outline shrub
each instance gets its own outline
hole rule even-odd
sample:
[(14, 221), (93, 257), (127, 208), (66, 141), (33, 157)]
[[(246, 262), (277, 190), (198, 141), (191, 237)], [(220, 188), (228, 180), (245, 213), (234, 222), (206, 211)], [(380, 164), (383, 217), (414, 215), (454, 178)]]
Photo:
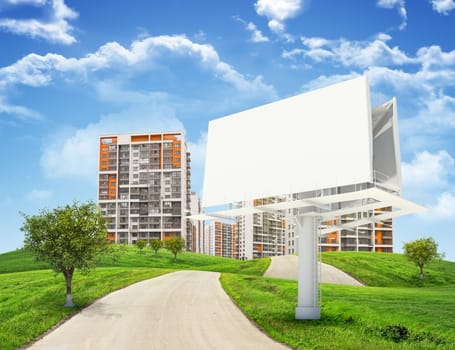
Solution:
[(397, 325), (388, 325), (382, 328), (380, 331), (381, 336), (385, 338), (393, 341), (397, 343), (401, 341), (403, 341), (409, 338), (410, 333), (406, 326), (399, 324), (395, 324)]

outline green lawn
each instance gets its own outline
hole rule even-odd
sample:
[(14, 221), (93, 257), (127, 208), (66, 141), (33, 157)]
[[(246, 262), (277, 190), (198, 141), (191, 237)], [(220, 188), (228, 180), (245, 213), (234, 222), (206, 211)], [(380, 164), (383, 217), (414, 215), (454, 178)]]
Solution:
[[(156, 256), (148, 247), (140, 254), (136, 247), (117, 247), (117, 254), (100, 257), (97, 268), (88, 275), (84, 276), (77, 272), (74, 277), (73, 296), (76, 308), (71, 309), (63, 307), (65, 296), (63, 275), (53, 273), (45, 263), (36, 263), (30, 254), (21, 250), (0, 255), (0, 350), (16, 349), (31, 341), (57, 323), (105, 294), (136, 282), (176, 270), (185, 269), (216, 271), (222, 272), (221, 280), (224, 288), (250, 318), (254, 320), (274, 338), (300, 349), (455, 349), (455, 263), (438, 262), (428, 266), (424, 284), (418, 282), (418, 269), (399, 254), (361, 253), (323, 253), (323, 261), (343, 269), (369, 285), (368, 287), (353, 287), (337, 285), (323, 285), (322, 319), (315, 321), (295, 321), (294, 314), (297, 298), (297, 283), (293, 281), (260, 277), (270, 264), (270, 259), (243, 261), (190, 253), (179, 254), (175, 264), (170, 253), (162, 249)], [(391, 340), (401, 329), (409, 332), (407, 338)]]
[[(323, 284), (323, 306), (321, 312), (321, 320), (306, 321), (293, 319), (297, 300), (297, 282), (286, 280), (230, 274), (223, 274), (221, 278), (222, 285), (228, 293), (252, 320), (256, 322), (275, 339), (299, 349), (455, 349), (455, 285), (429, 288), (396, 288), (358, 287)], [(408, 338), (397, 342), (391, 339), (398, 325), (403, 325), (409, 332)]]

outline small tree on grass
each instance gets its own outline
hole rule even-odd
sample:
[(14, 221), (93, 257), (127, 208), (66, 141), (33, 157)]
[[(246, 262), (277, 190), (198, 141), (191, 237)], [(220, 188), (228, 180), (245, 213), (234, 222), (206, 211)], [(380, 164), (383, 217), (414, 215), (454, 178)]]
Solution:
[(419, 239), (405, 243), (403, 247), (404, 253), (407, 258), (418, 266), (420, 271), (420, 280), (423, 281), (424, 279), (424, 266), (435, 260), (443, 259), (444, 255), (443, 253), (438, 253), (437, 250), (438, 245), (431, 236), (430, 238), (425, 238)]
[(139, 239), (138, 241), (137, 239), (136, 245), (139, 250), (140, 254), (142, 254), (142, 251), (143, 249), (146, 245), (147, 244), (145, 240)]
[(159, 249), (161, 249), (163, 246), (163, 242), (161, 240), (157, 239), (152, 239), (150, 242), (150, 246), (153, 251), (157, 254)]
[(66, 285), (66, 301), (65, 306), (74, 307), (72, 299), (72, 279), (75, 269), (79, 269), (83, 272), (88, 272), (95, 264), (95, 258), (107, 248), (107, 234), (105, 221), (96, 205), (92, 201), (81, 205), (76, 201), (71, 205), (56, 208), (51, 211), (47, 210), (40, 210), (39, 215), (31, 216), (21, 213), (25, 220), (21, 229), (25, 234), (24, 247), (32, 252), (38, 260), (47, 261), (55, 271), (64, 274)]
[(166, 241), (165, 246), (166, 249), (170, 251), (174, 254), (174, 262), (176, 262), (177, 254), (182, 251), (185, 246), (185, 240), (179, 237), (174, 237)]

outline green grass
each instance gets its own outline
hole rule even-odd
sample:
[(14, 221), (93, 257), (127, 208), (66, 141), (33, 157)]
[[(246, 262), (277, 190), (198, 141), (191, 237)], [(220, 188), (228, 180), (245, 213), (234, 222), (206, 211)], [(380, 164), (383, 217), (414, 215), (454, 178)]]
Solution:
[[(116, 246), (117, 254), (104, 256), (99, 259), (97, 268), (88, 275), (84, 276), (76, 272), (73, 287), (73, 296), (76, 308), (64, 308), (65, 294), (63, 276), (50, 271), (45, 263), (36, 263), (31, 254), (21, 250), (0, 255), (0, 350), (10, 350), (23, 346), (62, 320), (104, 295), (133, 283), (175, 270), (186, 269), (222, 272), (221, 281), (225, 289), (251, 319), (255, 321), (274, 338), (300, 349), (455, 349), (455, 263), (442, 261), (431, 264), (426, 268), (426, 280), (422, 285), (418, 280), (418, 269), (399, 254), (353, 253), (323, 253), (323, 261), (338, 267), (366, 283), (370, 287), (355, 287), (336, 285), (323, 285), (322, 319), (315, 321), (295, 321), (294, 315), (297, 298), (297, 282), (261, 277), (270, 264), (270, 259), (243, 261), (190, 253), (178, 254), (177, 262), (173, 262), (172, 254), (162, 249), (157, 255), (146, 247), (141, 255), (135, 246)], [(411, 333), (407, 340), (398, 342), (388, 339), (401, 324)]]
[(165, 269), (125, 268), (98, 268), (85, 276), (76, 273), (73, 282), (73, 300), (76, 306), (75, 308), (68, 308), (63, 306), (65, 301), (65, 282), (62, 274), (56, 274), (50, 270), (32, 271), (0, 274), (0, 350), (14, 349), (28, 343), (66, 317), (75, 313), (95, 300), (108, 293), (139, 281), (167, 273), (171, 271)]
[(118, 246), (120, 254), (119, 259), (114, 262), (111, 256), (106, 256), (100, 259), (98, 266), (138, 267), (169, 268), (182, 270), (186, 269), (247, 274), (261, 276), (266, 271), (270, 264), (270, 258), (244, 261), (239, 260), (187, 252), (178, 253), (176, 262), (173, 261), (173, 254), (163, 248), (156, 254), (148, 248), (143, 250), (140, 255), (137, 248), (132, 246)]
[(455, 285), (455, 263), (447, 261), (436, 261), (429, 264), (424, 268), (425, 278), (423, 282), (419, 282), (419, 269), (402, 254), (375, 253), (369, 252), (326, 252), (322, 254), (322, 262), (335, 266), (344, 271), (369, 286), (386, 287), (426, 287), (446, 285)]
[[(120, 246), (115, 246), (115, 254), (111, 254), (100, 257), (98, 263), (98, 267), (137, 267), (183, 269), (238, 273), (256, 275), (262, 275), (267, 269), (270, 263), (270, 259), (263, 259), (244, 261), (201, 254), (197, 254), (188, 252), (179, 253), (177, 257), (177, 262), (173, 262), (173, 255), (162, 248), (156, 255), (150, 248), (144, 248), (141, 254), (135, 246)], [(48, 264), (41, 262), (36, 262), (32, 254), (23, 250), (0, 254), (0, 274), (5, 273), (48, 269), (50, 268)]]
[[(429, 288), (396, 288), (356, 287), (336, 285), (323, 285), (323, 306), (321, 312), (321, 320), (306, 321), (294, 319), (297, 296), (297, 282), (286, 280), (230, 274), (223, 274), (221, 280), (223, 287), (248, 316), (274, 338), (299, 349), (455, 349), (455, 335), (453, 331), (455, 324), (455, 285)], [(403, 324), (410, 332), (409, 338), (404, 341), (395, 342), (386, 337), (392, 333), (387, 331), (387, 327), (394, 327)]]
[(0, 254), (0, 274), (3, 273), (15, 272), (28, 271), (36, 270), (49, 269), (49, 264), (42, 262), (36, 262), (34, 256), (29, 252), (22, 250), (17, 250), (6, 253)]
[(243, 261), (185, 252), (178, 255), (177, 262), (173, 262), (173, 255), (167, 251), (161, 249), (157, 255), (149, 249), (144, 249), (141, 254), (135, 246), (116, 246), (116, 254), (100, 257), (97, 268), (86, 275), (82, 275), (76, 270), (73, 281), (73, 298), (76, 308), (65, 308), (65, 283), (62, 274), (57, 274), (49, 269), (49, 265), (42, 262), (36, 262), (32, 254), (23, 250), (0, 254), (0, 350), (8, 350), (17, 348), (31, 341), (66, 317), (75, 313), (95, 300), (110, 292), (139, 281), (157, 276), (172, 271), (185, 269), (240, 273), (248, 275), (262, 275), (270, 263), (270, 259), (264, 259), (252, 261)]

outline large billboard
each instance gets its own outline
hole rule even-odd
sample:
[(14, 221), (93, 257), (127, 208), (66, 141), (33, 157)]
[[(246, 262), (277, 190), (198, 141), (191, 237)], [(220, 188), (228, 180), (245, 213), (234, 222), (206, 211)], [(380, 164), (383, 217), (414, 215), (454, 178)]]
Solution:
[(203, 206), (208, 207), (252, 199), (307, 191), (373, 181), (373, 160), (372, 123), (369, 88), (366, 76), (358, 78), (292, 97), (218, 119), (209, 122), (205, 174), (203, 192)]

